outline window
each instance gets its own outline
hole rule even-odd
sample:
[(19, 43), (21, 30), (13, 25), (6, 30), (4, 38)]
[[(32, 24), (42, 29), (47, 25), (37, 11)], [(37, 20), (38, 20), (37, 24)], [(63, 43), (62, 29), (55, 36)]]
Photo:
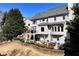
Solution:
[(29, 38), (29, 35), (26, 36)]
[(54, 17), (54, 20), (56, 20), (56, 17)]
[(45, 21), (45, 19), (42, 20)]
[(60, 30), (60, 26), (58, 26), (58, 33)]
[(68, 10), (68, 7), (65, 8)]
[(59, 41), (59, 38), (57, 38), (57, 41)]
[(30, 26), (30, 24), (27, 25)]
[(35, 22), (37, 21), (33, 21), (33, 24), (37, 23)]
[(61, 26), (61, 31), (63, 31), (63, 26)]
[(47, 17), (47, 21), (48, 23), (48, 19)]
[(40, 21), (41, 23), (41, 20)]
[(31, 28), (33, 29), (33, 33), (37, 32), (36, 31), (36, 26), (35, 26)]
[(63, 21), (65, 18), (65, 16), (63, 16)]
[(56, 30), (56, 25), (55, 27), (55, 32)]
[(41, 27), (41, 31), (44, 32), (44, 27)]
[(78, 2), (77, 4), (76, 2), (76, 6), (79, 6)]
[(54, 28), (52, 26), (52, 31), (54, 31)]

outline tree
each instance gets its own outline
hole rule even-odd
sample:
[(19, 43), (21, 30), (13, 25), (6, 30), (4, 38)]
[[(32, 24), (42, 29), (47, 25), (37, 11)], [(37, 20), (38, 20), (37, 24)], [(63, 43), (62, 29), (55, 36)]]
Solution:
[(7, 16), (7, 12), (5, 12), (1, 23), (1, 26), (3, 26), (5, 22)]
[(74, 15), (75, 15), (74, 19), (69, 22), (67, 22), (67, 26), (68, 24), (67, 28), (68, 32), (70, 35), (70, 39), (66, 39), (65, 42), (66, 40), (65, 49), (65, 55), (68, 56), (78, 56), (79, 54), (79, 6), (75, 6), (71, 9), (74, 11)]
[(24, 27), (25, 24), (23, 20), (23, 17), (20, 11), (18, 10), (20, 9), (15, 8), (13, 9), (11, 9), (8, 13), (4, 13), (6, 14), (4, 15), (2, 24), (3, 26), (2, 27), (3, 33), (6, 38), (11, 40), (12, 38), (17, 36), (21, 34), (25, 31), (25, 25)]

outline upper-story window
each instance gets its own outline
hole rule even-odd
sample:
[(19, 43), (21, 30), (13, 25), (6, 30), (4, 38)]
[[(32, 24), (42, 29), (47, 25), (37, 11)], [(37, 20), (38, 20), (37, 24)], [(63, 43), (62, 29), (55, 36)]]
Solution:
[(54, 27), (52, 27), (52, 31), (54, 31)]
[(37, 23), (35, 22), (37, 21), (33, 21), (33, 24)]
[(48, 23), (48, 18), (47, 21)]
[(44, 27), (41, 27), (41, 32), (44, 32)]
[(56, 21), (56, 17), (54, 17), (55, 22)]
[(41, 20), (40, 21), (41, 23)]
[(45, 21), (45, 19), (42, 20)]
[(63, 33), (63, 26), (61, 26), (61, 30)]
[(55, 27), (55, 31), (57, 31), (56, 26)]
[(60, 26), (58, 26), (58, 33), (60, 30)]
[(63, 21), (65, 18), (65, 16), (63, 16)]
[(59, 38), (57, 38), (57, 41), (59, 41)]

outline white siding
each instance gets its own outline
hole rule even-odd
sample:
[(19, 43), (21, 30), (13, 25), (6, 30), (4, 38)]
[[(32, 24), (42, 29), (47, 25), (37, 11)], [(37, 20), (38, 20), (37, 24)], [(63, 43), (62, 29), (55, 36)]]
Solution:
[[(45, 40), (48, 40), (52, 42), (59, 42), (60, 44), (63, 44), (66, 36), (67, 36), (67, 30), (66, 30), (67, 25), (66, 25), (66, 21), (68, 21), (71, 20), (73, 18), (73, 11), (71, 10), (71, 7), (73, 6), (73, 4), (68, 4), (69, 6), (68, 6), (69, 14), (65, 16), (65, 19), (63, 19), (63, 17), (64, 15), (61, 15), (61, 16), (56, 16), (56, 20), (54, 20), (54, 17), (48, 18), (48, 22), (47, 19), (46, 19), (43, 21), (43, 19), (40, 19), (40, 20), (36, 20), (36, 34), (42, 34), (43, 35), (43, 34), (47, 34), (48, 35), (51, 34), (52, 41), (50, 38), (47, 37)], [(64, 28), (63, 32), (60, 31), (60, 32), (59, 31), (53, 31), (48, 29), (47, 25), (44, 25), (44, 26), (38, 26), (38, 24), (40, 24), (40, 23), (52, 23), (53, 24), (53, 23), (56, 23), (55, 26), (58, 26), (58, 25), (56, 25), (56, 24), (59, 24), (59, 22), (61, 22), (64, 21), (64, 23), (62, 23), (64, 27), (63, 28)], [(41, 32), (41, 27), (44, 27), (44, 32)], [(59, 41), (57, 41), (57, 37), (54, 37), (56, 35), (56, 36), (59, 36)], [(58, 27), (55, 28), (58, 30)], [(57, 23), (56, 22), (57, 22)], [(51, 32), (51, 33), (50, 33)]]
[[(48, 30), (49, 31), (47, 27), (48, 26), (38, 26), (37, 29), (37, 33), (40, 34), (48, 34)], [(44, 32), (41, 31), (41, 27), (44, 27)]]

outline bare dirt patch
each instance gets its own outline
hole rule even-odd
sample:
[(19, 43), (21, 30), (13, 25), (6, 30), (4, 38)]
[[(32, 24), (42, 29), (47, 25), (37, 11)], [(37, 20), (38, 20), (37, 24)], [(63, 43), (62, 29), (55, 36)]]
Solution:
[(28, 44), (24, 45), (23, 43), (19, 42), (9, 42), (1, 44), (0, 45), (0, 55), (3, 56), (63, 56), (64, 55), (64, 51), (62, 50), (56, 50), (43, 48), (37, 46), (32, 44)]

